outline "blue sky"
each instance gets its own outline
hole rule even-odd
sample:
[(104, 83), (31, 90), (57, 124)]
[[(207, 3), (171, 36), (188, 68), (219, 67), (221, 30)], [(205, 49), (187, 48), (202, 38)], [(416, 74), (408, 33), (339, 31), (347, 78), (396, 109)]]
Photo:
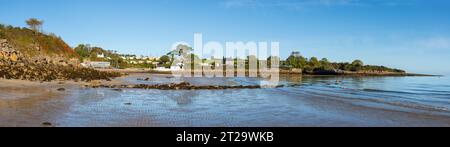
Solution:
[(34, 0), (0, 0), (0, 23), (26, 27), (24, 20), (34, 16), (45, 21), (44, 28), (45, 32), (52, 32), (62, 37), (69, 45), (74, 46), (81, 43), (87, 43), (107, 49), (117, 50), (122, 53), (128, 53), (157, 56), (166, 53), (174, 42), (183, 41), (192, 42), (194, 33), (202, 33), (204, 41), (218, 41), (224, 43), (228, 41), (280, 41), (280, 54), (284, 59), (293, 51), (299, 51), (306, 57), (316, 56), (320, 58), (325, 57), (332, 61), (350, 62), (354, 59), (361, 59), (367, 64), (383, 65), (398, 68), (405, 69), (410, 72), (415, 72), (437, 74), (450, 74), (450, 1), (446, 0)]

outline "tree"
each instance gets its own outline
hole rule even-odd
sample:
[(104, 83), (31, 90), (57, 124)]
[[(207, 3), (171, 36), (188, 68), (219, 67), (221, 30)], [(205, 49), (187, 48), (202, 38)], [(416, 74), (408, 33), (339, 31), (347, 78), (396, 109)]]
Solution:
[(360, 60), (354, 60), (351, 64), (351, 71), (358, 71), (362, 69), (364, 65), (364, 63)]
[(307, 58), (300, 56), (299, 58), (298, 56), (298, 60), (300, 67), (301, 68), (305, 68), (306, 67), (308, 63)]
[(352, 63), (353, 66), (357, 66), (361, 67), (365, 65), (364, 64), (361, 60), (354, 60)]
[(293, 67), (294, 68), (298, 68), (299, 67), (298, 62), (296, 57), (291, 55), (292, 56), (289, 56), (286, 60), (287, 65)]
[(187, 45), (182, 44), (178, 44), (176, 48), (168, 53), (167, 54), (167, 55), (172, 57), (177, 56), (183, 56), (188, 55), (192, 50), (193, 52), (193, 48)]
[(334, 68), (332, 67), (331, 64), (327, 58), (322, 58), (320, 61), (321, 67), (319, 67), (323, 70), (330, 70)]
[(160, 57), (160, 62), (164, 64), (165, 63), (170, 62), (170, 57), (166, 55), (164, 55)]
[(79, 45), (74, 49), (76, 53), (78, 53), (79, 54), (81, 58), (86, 58), (90, 56), (90, 49), (89, 45), (79, 44), (81, 45)]
[(269, 56), (267, 59), (267, 63), (268, 67), (272, 67), (272, 59), (275, 61), (280, 61), (280, 58), (277, 56)]
[(327, 58), (323, 58), (320, 60), (321, 64), (329, 64), (329, 60)]
[(43, 21), (41, 20), (39, 20), (35, 18), (31, 18), (26, 21), (27, 25), (29, 25), (30, 29), (32, 29), (34, 31), (40, 32), (42, 29)]
[(293, 68), (298, 68), (303, 69), (307, 66), (308, 62), (307, 59), (299, 55), (293, 55), (289, 56), (286, 60), (286, 63), (287, 65), (292, 67)]
[(318, 59), (315, 57), (311, 57), (310, 61), (308, 62), (310, 62), (310, 66), (314, 69), (315, 68), (320, 67), (320, 63)]

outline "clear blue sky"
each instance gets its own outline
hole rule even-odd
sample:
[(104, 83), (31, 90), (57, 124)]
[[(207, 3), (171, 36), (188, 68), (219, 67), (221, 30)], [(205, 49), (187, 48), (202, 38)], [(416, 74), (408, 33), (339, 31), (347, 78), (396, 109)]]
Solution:
[(450, 1), (446, 0), (32, 0), (0, 0), (0, 23), (26, 27), (24, 20), (34, 16), (45, 21), (44, 28), (45, 32), (52, 32), (62, 37), (69, 45), (74, 46), (81, 43), (87, 43), (107, 49), (117, 50), (122, 53), (128, 53), (158, 56), (166, 53), (174, 42), (183, 41), (193, 42), (193, 33), (203, 33), (204, 41), (280, 41), (281, 55), (284, 59), (293, 51), (299, 51), (306, 57), (316, 56), (320, 58), (325, 57), (332, 61), (341, 61), (350, 62), (354, 59), (361, 59), (367, 64), (385, 65), (414, 72), (440, 74), (450, 74)]

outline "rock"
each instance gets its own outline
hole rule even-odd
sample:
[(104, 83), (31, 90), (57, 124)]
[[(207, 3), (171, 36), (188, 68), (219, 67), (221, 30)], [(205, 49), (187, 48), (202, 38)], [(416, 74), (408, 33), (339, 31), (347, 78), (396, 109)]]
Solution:
[(42, 125), (47, 126), (52, 126), (53, 124), (49, 122), (43, 122)]
[[(1, 39), (0, 42), (0, 78), (11, 79), (17, 79), (35, 81), (39, 81), (46, 82), (56, 80), (67, 80), (82, 81), (105, 80), (110, 80), (110, 78), (115, 77), (121, 76), (121, 73), (112, 72), (108, 72), (98, 71), (94, 69), (70, 65), (65, 62), (53, 62), (53, 60), (58, 61), (57, 59), (53, 59), (46, 57), (41, 57), (25, 58), (20, 52), (16, 51), (11, 47), (8, 44), (5, 40)], [(1, 72), (6, 71), (8, 72)]]
[(63, 88), (58, 88), (57, 91), (65, 91), (67, 89)]
[(302, 69), (298, 68), (293, 68), (292, 67), (291, 72), (296, 73), (302, 73)]
[[(91, 86), (91, 88), (115, 88), (114, 91), (121, 91), (121, 89), (116, 89), (119, 88), (128, 88), (145, 89), (149, 89), (170, 90), (206, 90), (204, 89), (213, 90), (236, 89), (255, 89), (262, 88), (262, 86), (260, 85), (246, 85), (226, 86), (201, 86), (191, 85), (190, 83), (186, 82), (183, 82), (179, 83), (162, 84), (150, 85), (143, 84), (133, 85), (105, 85)], [(280, 88), (284, 87), (284, 85), (279, 85), (274, 88)]]
[(101, 85), (101, 81), (98, 80), (94, 80), (90, 82), (91, 86), (97, 86)]
[[(122, 92), (124, 90), (120, 89), (111, 89), (114, 91)], [(113, 85), (112, 87), (114, 87)]]

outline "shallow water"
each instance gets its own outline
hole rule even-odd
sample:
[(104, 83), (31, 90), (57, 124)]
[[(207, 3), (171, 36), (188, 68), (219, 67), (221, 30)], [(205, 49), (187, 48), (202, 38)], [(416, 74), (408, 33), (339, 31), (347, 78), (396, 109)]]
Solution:
[[(43, 122), (50, 122), (55, 126), (201, 126), (328, 126), (450, 126), (450, 78), (446, 77), (350, 77), (328, 76), (282, 76), (280, 84), (289, 85), (297, 84), (301, 86), (277, 88), (251, 89), (216, 90), (160, 90), (124, 89), (117, 91), (110, 89), (87, 89), (76, 87), (67, 88), (63, 95), (57, 95), (52, 98), (45, 97), (12, 99), (8, 98), (11, 94), (0, 94), (0, 126), (41, 126)], [(248, 85), (259, 84), (260, 78), (173, 78), (166, 75), (149, 75), (139, 74), (120, 79), (127, 83), (142, 84), (168, 83), (185, 81), (198, 85)], [(151, 81), (139, 81), (135, 79), (151, 77)]]

